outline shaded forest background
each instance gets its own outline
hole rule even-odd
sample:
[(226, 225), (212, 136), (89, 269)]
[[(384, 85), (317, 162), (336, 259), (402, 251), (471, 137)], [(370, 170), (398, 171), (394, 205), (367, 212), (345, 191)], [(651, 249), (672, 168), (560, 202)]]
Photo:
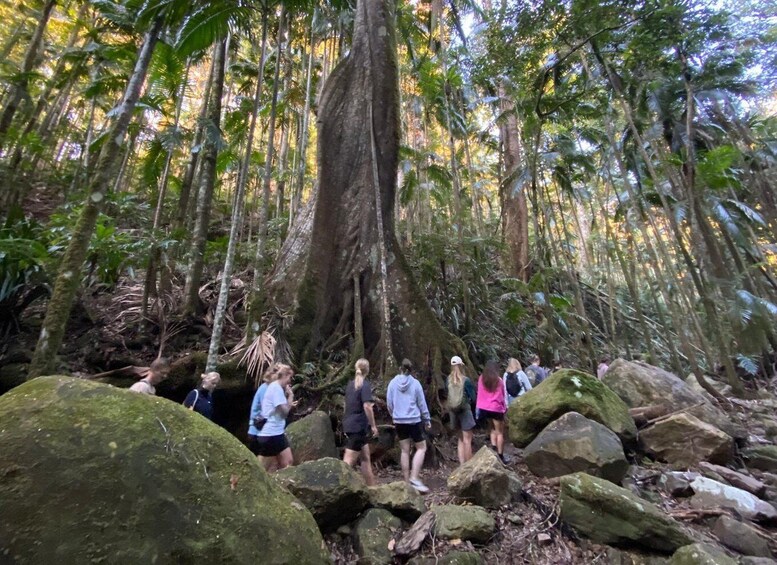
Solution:
[[(777, 341), (777, 120), (775, 116), (777, 8), (758, 0), (715, 4), (661, 0), (645, 2), (401, 0), (395, 5), (400, 131), (397, 181), (390, 221), (420, 297), (473, 362), (539, 352), (546, 366), (559, 362), (593, 370), (601, 356), (639, 357), (682, 374), (720, 373), (738, 393), (749, 376), (773, 376)], [(351, 49), (355, 6), (345, 1), (320, 2), (45, 0), (0, 6), (0, 168), (2, 227), (0, 234), (0, 365), (22, 367), (27, 376), (66, 371), (98, 372), (181, 351), (209, 350), (208, 366), (242, 344), (252, 355), (288, 359), (313, 380), (330, 378), (356, 354), (373, 355), (378, 341), (362, 333), (357, 280), (353, 314), (315, 343), (294, 329), (295, 312), (268, 300), (267, 285), (285, 283), (275, 261), (310, 224), (317, 189), (319, 97), (330, 75)], [(463, 353), (443, 348), (417, 364), (440, 371), (444, 354)], [(386, 370), (404, 354), (396, 350), (380, 359)], [(364, 125), (343, 123), (343, 136)]]

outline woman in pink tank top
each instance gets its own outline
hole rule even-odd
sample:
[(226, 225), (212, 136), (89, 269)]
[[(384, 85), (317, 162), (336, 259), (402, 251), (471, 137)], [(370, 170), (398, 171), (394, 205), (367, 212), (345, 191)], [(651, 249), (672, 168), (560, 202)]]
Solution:
[(503, 463), (507, 462), (503, 453), (504, 443), (504, 416), (507, 409), (505, 385), (500, 376), (500, 369), (498, 363), (493, 361), (488, 361), (478, 381), (477, 406), (481, 418), (491, 421), (491, 429), (490, 436), (491, 446), (495, 449), (500, 459)]

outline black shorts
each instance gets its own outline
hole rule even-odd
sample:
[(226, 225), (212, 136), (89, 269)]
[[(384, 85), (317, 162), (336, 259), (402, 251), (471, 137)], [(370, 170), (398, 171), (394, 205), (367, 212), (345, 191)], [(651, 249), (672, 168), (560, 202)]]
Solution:
[(275, 457), (290, 446), (284, 433), (280, 435), (272, 436), (250, 436), (249, 447), (254, 454), (266, 457)]
[(479, 413), (479, 417), (484, 420), (489, 419), (499, 421), (504, 421), (504, 413), (480, 409)]
[(399, 423), (395, 424), (395, 427), (399, 440), (412, 439), (414, 443), (418, 443), (424, 441), (425, 439), (423, 427), (423, 423), (419, 422), (418, 423), (408, 424), (403, 424)]
[(352, 451), (360, 451), (368, 442), (366, 430), (361, 432), (346, 432), (345, 435), (346, 439), (345, 444), (345, 448)]

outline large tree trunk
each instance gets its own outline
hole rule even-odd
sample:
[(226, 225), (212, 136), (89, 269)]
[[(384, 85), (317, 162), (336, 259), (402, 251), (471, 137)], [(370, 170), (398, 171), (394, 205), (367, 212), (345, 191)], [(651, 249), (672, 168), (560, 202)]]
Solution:
[(395, 237), (393, 216), (399, 141), (399, 98), (395, 47), (394, 0), (358, 0), (351, 53), (334, 69), (321, 95), (319, 107), (318, 147), (319, 181), (312, 203), (301, 213), (283, 247), (277, 265), (268, 282), (268, 296), (272, 305), (294, 313), (294, 326), (284, 336), (302, 361), (353, 333), (358, 324), (354, 317), (354, 281), (358, 281), (365, 351), (379, 372), (389, 373), (398, 357), (408, 357), (421, 367), (429, 367), (439, 373), (442, 355), (467, 355), (462, 343), (443, 330), (413, 281)]

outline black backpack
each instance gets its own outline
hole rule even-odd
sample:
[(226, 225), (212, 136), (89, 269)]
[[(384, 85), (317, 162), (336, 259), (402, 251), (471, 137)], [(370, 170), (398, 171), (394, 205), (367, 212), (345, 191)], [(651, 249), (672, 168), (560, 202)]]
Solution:
[(516, 372), (508, 372), (506, 376), (506, 387), (508, 395), (512, 397), (517, 397), (523, 391), (523, 387), (520, 381)]

